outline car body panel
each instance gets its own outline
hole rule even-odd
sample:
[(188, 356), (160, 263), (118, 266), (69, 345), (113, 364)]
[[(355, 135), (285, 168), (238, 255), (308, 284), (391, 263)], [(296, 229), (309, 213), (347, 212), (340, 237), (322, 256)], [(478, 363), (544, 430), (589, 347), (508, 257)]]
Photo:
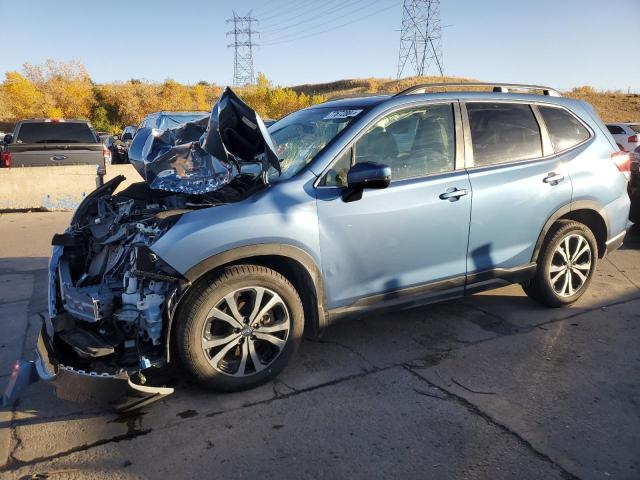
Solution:
[(562, 172), (565, 168), (562, 158), (553, 157), (548, 159), (470, 169), (469, 175), (473, 196), (467, 266), (469, 273), (480, 272), (495, 268), (511, 268), (528, 263), (531, 259), (537, 238), (547, 219), (557, 210), (571, 201), (572, 190), (570, 176), (566, 174), (563, 181), (556, 185), (552, 185), (543, 181), (551, 172)]
[(458, 171), (450, 173), (394, 182), (386, 189), (365, 191), (361, 200), (354, 202), (343, 202), (340, 188), (318, 188), (318, 216), (323, 273), (325, 280), (328, 309), (345, 306), (363, 297), (404, 289), (453, 277), (464, 277), (466, 268), (465, 258), (471, 202), (471, 195), (462, 196), (458, 201), (443, 200), (438, 197), (451, 187), (471, 191), (466, 171)]
[[(152, 250), (179, 272), (183, 274), (198, 264), (219, 253), (248, 245), (275, 243), (290, 245), (304, 250), (320, 265), (318, 226), (315, 195), (313, 184), (316, 177), (307, 169), (289, 181), (273, 184), (243, 201), (185, 213), (176, 224), (152, 246)], [(177, 241), (181, 246), (180, 250), (175, 248)]]

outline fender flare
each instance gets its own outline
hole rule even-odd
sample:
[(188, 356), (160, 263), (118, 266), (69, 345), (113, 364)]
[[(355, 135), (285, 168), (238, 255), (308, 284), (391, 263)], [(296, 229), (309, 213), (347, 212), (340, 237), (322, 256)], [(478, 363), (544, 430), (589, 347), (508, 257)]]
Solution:
[(168, 320), (165, 332), (165, 345), (167, 362), (170, 358), (170, 344), (173, 320), (180, 302), (192, 285), (206, 274), (216, 269), (228, 264), (246, 260), (250, 262), (252, 258), (265, 256), (278, 257), (296, 262), (305, 270), (313, 287), (313, 294), (316, 306), (313, 312), (312, 324), (317, 333), (321, 332), (328, 324), (323, 277), (319, 267), (311, 255), (301, 248), (286, 244), (258, 244), (233, 248), (216, 254), (203, 260), (192, 267), (183, 275), (187, 281), (182, 284), (177, 299), (168, 314)]
[(556, 210), (549, 218), (543, 227), (536, 242), (531, 261), (536, 263), (543, 242), (552, 226), (560, 218), (576, 210), (590, 210), (600, 216), (604, 222), (606, 227), (606, 236), (605, 241), (609, 238), (610, 230), (610, 224), (606, 212), (600, 205), (593, 201), (587, 200), (580, 200), (578, 201), (572, 202)]

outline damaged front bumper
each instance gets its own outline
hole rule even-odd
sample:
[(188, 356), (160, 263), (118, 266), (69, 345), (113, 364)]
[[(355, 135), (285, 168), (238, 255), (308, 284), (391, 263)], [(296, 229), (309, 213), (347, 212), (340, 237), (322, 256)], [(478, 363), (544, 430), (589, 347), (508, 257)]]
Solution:
[[(173, 393), (173, 388), (137, 384), (125, 371), (114, 375), (105, 373), (89, 372), (74, 369), (57, 363), (48, 335), (44, 326), (38, 337), (36, 348), (36, 360), (32, 361), (20, 360), (16, 361), (2, 399), (3, 407), (13, 404), (20, 394), (27, 386), (40, 380), (50, 382), (56, 390), (56, 394), (60, 399), (106, 407), (112, 407), (117, 411), (123, 413), (140, 408)], [(140, 380), (145, 379), (144, 375), (137, 375)]]

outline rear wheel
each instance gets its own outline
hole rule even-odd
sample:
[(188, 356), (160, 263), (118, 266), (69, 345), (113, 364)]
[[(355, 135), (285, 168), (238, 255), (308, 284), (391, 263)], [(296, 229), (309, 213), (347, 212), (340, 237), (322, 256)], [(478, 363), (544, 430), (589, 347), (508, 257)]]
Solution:
[(203, 385), (219, 390), (234, 391), (252, 388), (273, 378), (283, 369), (297, 348), (302, 337), (304, 322), (303, 308), (298, 293), (287, 279), (271, 269), (254, 265), (241, 265), (228, 268), (211, 282), (198, 288), (186, 297), (180, 307), (177, 332), (177, 343), (180, 355), (186, 367)]
[(523, 289), (531, 298), (544, 305), (552, 307), (560, 307), (572, 304), (584, 294), (591, 282), (596, 268), (597, 260), (597, 244), (594, 236), (590, 229), (581, 223), (569, 220), (562, 220), (556, 223), (544, 242), (539, 256), (537, 270), (534, 278), (523, 285)]

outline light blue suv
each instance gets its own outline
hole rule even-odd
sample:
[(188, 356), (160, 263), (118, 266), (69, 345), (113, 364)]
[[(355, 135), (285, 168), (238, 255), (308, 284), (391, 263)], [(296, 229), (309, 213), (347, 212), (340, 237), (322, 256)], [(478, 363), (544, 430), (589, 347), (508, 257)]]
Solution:
[[(511, 283), (520, 283), (531, 298), (552, 308), (574, 303), (589, 288), (598, 260), (622, 244), (627, 229), (629, 156), (621, 151), (590, 105), (563, 97), (548, 87), (491, 84), (492, 91), (462, 91), (427, 93), (430, 89), (484, 87), (488, 85), (418, 85), (396, 95), (334, 100), (290, 114), (268, 128), (253, 112), (223, 116), (236, 97), (223, 99), (216, 118), (228, 120), (206, 130), (219, 132), (227, 154), (262, 145), (262, 153), (276, 152), (276, 168), (255, 152), (245, 155), (266, 163), (260, 182), (246, 180), (243, 163), (226, 169), (208, 163), (218, 185), (229, 182), (224, 188), (197, 195), (171, 184), (172, 191), (151, 190), (144, 182), (113, 195), (121, 177), (106, 184), (79, 208), (67, 233), (57, 236), (51, 265), (50, 314), (39, 343), (39, 369), (51, 378), (71, 373), (100, 380), (124, 379), (135, 388), (145, 381), (145, 373), (179, 355), (188, 371), (206, 386), (227, 391), (246, 389), (274, 378), (292, 357), (304, 333), (317, 334), (338, 319), (365, 315), (375, 310), (408, 308), (454, 298)], [(206, 165), (206, 140), (168, 150), (154, 146), (159, 133), (137, 134), (130, 151), (156, 179), (167, 178), (167, 163), (145, 162), (143, 152), (170, 159), (172, 179), (184, 178), (195, 165)], [(200, 178), (188, 188), (207, 189), (210, 184)], [(258, 135), (254, 138), (240, 133), (245, 126)], [(145, 392), (167, 393), (145, 384)]]

